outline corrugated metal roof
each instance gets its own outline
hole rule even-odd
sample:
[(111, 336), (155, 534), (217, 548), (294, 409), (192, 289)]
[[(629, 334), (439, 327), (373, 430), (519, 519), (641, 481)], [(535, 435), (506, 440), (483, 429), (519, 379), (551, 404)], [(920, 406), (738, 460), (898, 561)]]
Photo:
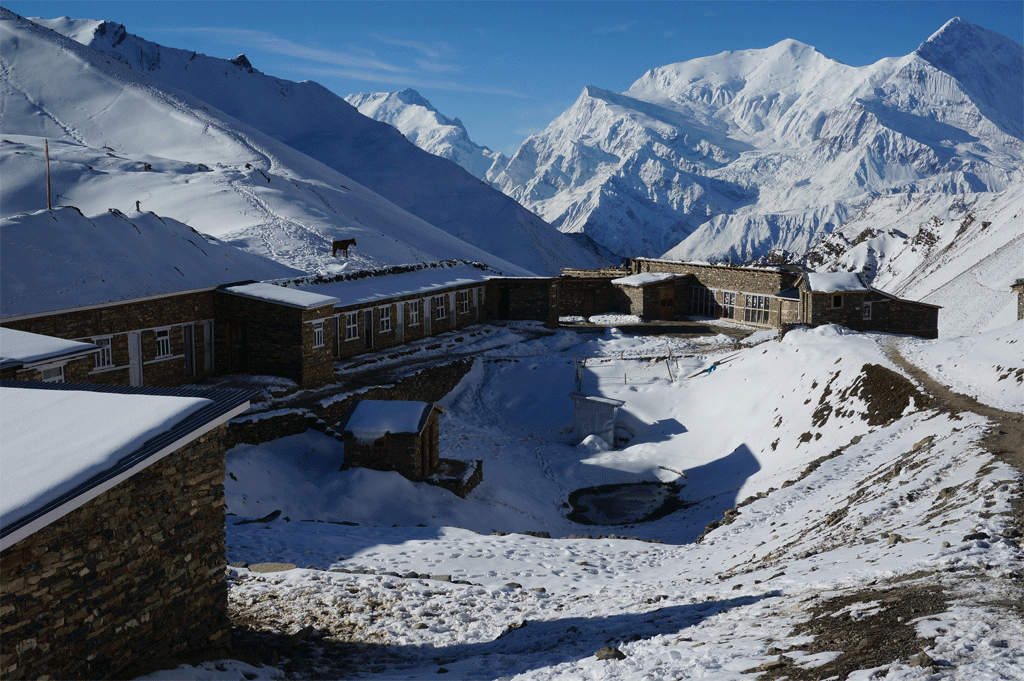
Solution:
[(117, 461), (115, 465), (97, 474), (39, 509), (20, 518), (3, 518), (0, 537), (4, 537), (72, 501), (86, 492), (107, 482), (151, 457), (170, 445), (199, 431), (208, 424), (248, 403), (258, 391), (201, 388), (197, 386), (185, 386), (169, 388), (151, 387), (135, 387), (95, 384), (49, 383), (30, 381), (0, 380), (0, 388), (12, 388), (157, 396), (203, 398), (211, 401), (164, 432), (148, 440), (137, 449)]

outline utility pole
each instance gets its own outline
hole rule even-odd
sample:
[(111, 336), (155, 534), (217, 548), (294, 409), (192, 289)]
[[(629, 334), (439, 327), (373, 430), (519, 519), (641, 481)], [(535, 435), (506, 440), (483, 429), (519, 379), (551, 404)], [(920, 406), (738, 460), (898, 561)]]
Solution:
[(47, 210), (51, 210), (51, 189), (50, 168), (49, 159), (48, 140), (44, 140), (44, 149), (46, 164), (46, 176)]

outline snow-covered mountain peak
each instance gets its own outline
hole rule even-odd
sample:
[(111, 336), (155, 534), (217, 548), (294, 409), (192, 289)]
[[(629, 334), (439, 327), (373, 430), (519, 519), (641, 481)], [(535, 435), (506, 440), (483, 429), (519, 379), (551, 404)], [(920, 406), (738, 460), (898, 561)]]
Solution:
[(440, 112), (416, 90), (408, 88), (397, 92), (360, 93), (348, 95), (345, 100), (356, 108), (364, 115), (397, 128), (409, 141), (426, 151), (456, 163), (481, 180), (489, 182), (503, 169), (508, 160), (504, 155), (472, 142), (462, 121), (458, 118), (449, 118)]
[[(649, 255), (685, 259), (752, 260), (774, 246), (800, 253), (880, 195), (1001, 191), (1023, 179), (1024, 145), (1021, 141), (1022, 53), (1012, 40), (955, 19), (913, 53), (858, 67), (846, 65), (797, 40), (787, 39), (766, 48), (727, 52), (651, 69), (621, 95), (588, 85), (577, 100), (545, 130), (526, 140), (495, 184), (549, 222), (619, 256)], [(679, 243), (658, 254), (653, 250), (675, 239)]]
[(1024, 136), (1024, 48), (1005, 36), (957, 17), (949, 21), (918, 48), (914, 54), (938, 70), (954, 78), (983, 114), (1007, 134), (1019, 139)]

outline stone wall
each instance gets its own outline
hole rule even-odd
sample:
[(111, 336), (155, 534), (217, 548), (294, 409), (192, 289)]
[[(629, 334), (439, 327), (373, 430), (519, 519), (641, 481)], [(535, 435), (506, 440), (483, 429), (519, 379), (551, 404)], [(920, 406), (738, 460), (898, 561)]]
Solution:
[(558, 309), (559, 316), (582, 316), (587, 317), (601, 313), (628, 313), (630, 309), (630, 299), (621, 288), (611, 284), (611, 279), (621, 275), (603, 277), (574, 275), (556, 278)]
[(1011, 290), (1017, 293), (1017, 320), (1024, 319), (1024, 279), (1019, 279), (1011, 286)]
[(0, 665), (3, 678), (55, 678), (68, 679), (129, 678), (160, 668), (161, 659), (230, 646), (225, 569), (224, 453), (221, 427), (171, 454), (0, 554), (0, 630), (4, 642)]
[[(333, 380), (332, 350), (334, 342), (333, 304), (328, 304), (309, 309), (305, 309), (219, 292), (216, 298), (216, 312), (219, 323), (216, 327), (217, 362), (227, 373), (245, 373), (279, 376), (294, 380), (303, 388), (319, 387)], [(314, 347), (313, 321), (324, 321), (324, 344), (320, 347)], [(238, 342), (231, 336), (237, 333), (241, 334)]]
[(411, 480), (415, 480), (421, 477), (422, 439), (420, 435), (400, 433), (396, 434), (389, 433), (372, 443), (360, 444), (351, 433), (344, 433), (345, 453), (345, 467), (360, 467), (383, 471), (394, 471)]
[(605, 267), (607, 268), (590, 269), (566, 268), (562, 268), (560, 277), (583, 278), (602, 278), (609, 279), (619, 278), (627, 276), (631, 273), (629, 268), (625, 267)]
[(406, 400), (433, 403), (439, 401), (455, 388), (472, 367), (473, 359), (460, 359), (438, 366), (427, 368), (403, 379), (393, 386), (375, 387), (337, 399), (324, 401), (307, 409), (288, 409), (272, 412), (243, 415), (234, 419), (227, 424), (227, 431), (224, 437), (224, 448), (229, 449), (240, 444), (257, 444), (304, 432), (310, 425), (311, 420), (321, 419), (327, 423), (329, 428), (336, 429), (355, 400)]
[[(102, 337), (110, 337), (112, 366), (92, 369), (87, 376), (76, 376), (75, 382), (130, 385), (129, 332), (140, 331), (143, 385), (172, 386), (190, 383), (211, 375), (215, 368), (211, 357), (207, 363), (204, 321), (214, 319), (214, 291), (208, 290), (44, 315), (0, 321), (4, 327), (65, 339), (93, 342)], [(194, 376), (187, 373), (183, 325), (191, 325), (193, 337)], [(168, 330), (171, 352), (168, 357), (158, 357), (156, 329)]]
[(786, 271), (714, 265), (705, 265), (659, 260), (638, 259), (632, 261), (634, 273), (647, 272), (662, 272), (694, 275), (698, 283), (708, 288), (737, 292), (744, 292), (761, 295), (776, 295), (781, 291), (794, 285), (798, 276)]
[[(838, 293), (809, 292), (803, 290), (803, 322), (812, 326), (833, 323), (858, 331), (875, 331), (914, 335), (925, 338), (937, 338), (938, 307), (889, 297), (873, 291), (850, 291)], [(865, 307), (869, 303), (871, 308), (870, 318), (865, 319)]]
[(514, 278), (504, 277), (491, 279), (487, 282), (486, 313), (487, 319), (526, 320), (542, 321), (551, 326), (557, 326), (559, 313), (559, 296), (557, 280), (550, 278)]
[[(339, 343), (334, 357), (345, 358), (368, 352), (378, 351), (448, 331), (458, 329), (480, 321), (484, 315), (480, 298), (484, 286), (478, 282), (468, 286), (452, 287), (432, 292), (428, 295), (419, 294), (394, 297), (385, 302), (372, 305), (355, 305), (336, 308), (338, 315)], [(347, 339), (347, 317), (351, 314), (358, 315), (358, 337)], [(386, 331), (381, 330), (381, 307), (390, 309), (391, 329)], [(418, 300), (419, 312), (417, 323), (412, 323), (411, 307)], [(468, 310), (462, 312), (458, 303), (463, 292), (468, 303)], [(371, 314), (372, 320), (368, 339), (367, 318)], [(444, 316), (440, 317), (442, 295), (444, 299)]]
[[(68, 360), (64, 363), (63, 370), (64, 382), (71, 383), (94, 383), (92, 374), (95, 364), (95, 359), (93, 354)], [(0, 379), (7, 379), (29, 381), (42, 381), (43, 377), (40, 368), (13, 368), (0, 374)], [(58, 363), (61, 361), (56, 359), (54, 363)]]

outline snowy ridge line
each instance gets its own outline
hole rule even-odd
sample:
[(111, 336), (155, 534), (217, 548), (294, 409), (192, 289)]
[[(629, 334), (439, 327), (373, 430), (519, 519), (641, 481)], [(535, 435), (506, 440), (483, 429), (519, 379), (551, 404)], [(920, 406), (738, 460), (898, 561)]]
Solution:
[(290, 286), (306, 286), (357, 280), (369, 277), (383, 276), (401, 274), (429, 269), (448, 269), (466, 265), (471, 266), (486, 272), (489, 271), (499, 275), (502, 274), (482, 262), (459, 259), (432, 261), (375, 268), (368, 268), (356, 271), (329, 276), (320, 274), (291, 279), (284, 279), (270, 280), (266, 282), (285, 287)]

